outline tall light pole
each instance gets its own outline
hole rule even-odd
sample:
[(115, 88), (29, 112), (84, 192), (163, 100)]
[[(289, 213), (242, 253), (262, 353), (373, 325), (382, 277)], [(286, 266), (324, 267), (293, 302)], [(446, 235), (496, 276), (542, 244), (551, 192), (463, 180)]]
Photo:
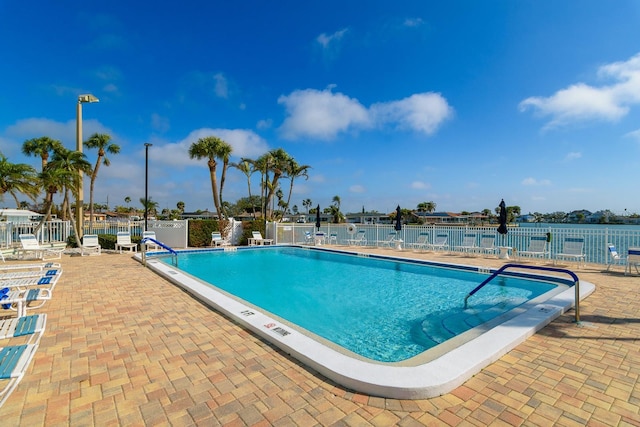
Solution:
[(145, 199), (145, 203), (144, 226), (144, 231), (148, 230), (147, 229), (148, 211), (149, 198), (148, 200), (148, 153), (149, 147), (153, 145), (150, 143), (145, 143)]
[[(82, 103), (90, 103), (99, 102), (98, 98), (91, 94), (83, 94), (78, 96), (78, 101), (76, 111), (76, 151), (83, 153), (82, 128)], [(83, 209), (83, 172), (79, 170), (79, 180), (78, 195), (76, 201), (76, 219), (78, 231), (80, 234), (77, 238), (78, 243), (82, 237), (83, 233), (84, 216)]]

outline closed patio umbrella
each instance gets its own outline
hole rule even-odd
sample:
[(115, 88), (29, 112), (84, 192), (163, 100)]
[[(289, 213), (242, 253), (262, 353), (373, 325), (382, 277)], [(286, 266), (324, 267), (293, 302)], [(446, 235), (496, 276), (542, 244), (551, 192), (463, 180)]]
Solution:
[(506, 235), (508, 231), (507, 226), (507, 212), (506, 205), (503, 199), (502, 199), (499, 205), (500, 210), (499, 213), (499, 226), (497, 230), (499, 234)]
[(399, 232), (402, 228), (402, 220), (401, 209), (399, 205), (398, 205), (396, 209), (396, 213), (394, 229)]
[(315, 225), (317, 229), (317, 231), (319, 231), (321, 224), (320, 214), (320, 210), (319, 203), (316, 210), (316, 218)]

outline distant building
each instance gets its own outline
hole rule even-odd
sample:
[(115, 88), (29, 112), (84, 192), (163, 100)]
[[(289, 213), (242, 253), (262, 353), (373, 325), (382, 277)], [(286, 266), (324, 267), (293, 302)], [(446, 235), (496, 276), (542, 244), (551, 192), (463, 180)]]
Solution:
[(0, 221), (5, 221), (15, 223), (28, 223), (34, 221), (39, 221), (44, 215), (39, 213), (28, 210), (16, 209), (0, 209)]

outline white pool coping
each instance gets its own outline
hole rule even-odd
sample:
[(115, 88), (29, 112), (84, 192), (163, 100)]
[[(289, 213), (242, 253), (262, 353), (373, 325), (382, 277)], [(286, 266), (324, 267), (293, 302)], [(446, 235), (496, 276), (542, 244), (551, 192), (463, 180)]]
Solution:
[[(354, 358), (333, 349), (296, 330), (276, 319), (236, 300), (220, 292), (210, 285), (156, 259), (149, 258), (145, 260), (148, 267), (220, 312), (228, 316), (301, 362), (344, 387), (368, 395), (399, 399), (421, 399), (435, 397), (451, 391), (514, 348), (565, 312), (574, 306), (575, 290), (572, 286), (542, 303), (537, 305), (433, 360), (416, 366), (402, 366), (371, 362)], [(580, 281), (580, 301), (595, 291), (595, 284)]]

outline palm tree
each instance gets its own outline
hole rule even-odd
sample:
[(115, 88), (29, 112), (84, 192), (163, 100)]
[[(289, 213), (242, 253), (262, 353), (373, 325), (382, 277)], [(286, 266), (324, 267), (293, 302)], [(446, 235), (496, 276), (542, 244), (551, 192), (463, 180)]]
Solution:
[(304, 199), (302, 203), (303, 207), (307, 208), (306, 209), (307, 215), (309, 214), (309, 210), (312, 205), (312, 200), (309, 198), (305, 199)]
[(157, 210), (159, 203), (154, 201), (153, 202), (150, 196), (146, 201), (145, 198), (139, 198), (140, 202), (147, 213), (154, 217), (157, 216)]
[[(231, 166), (239, 170), (246, 175), (247, 179), (248, 189), (248, 194), (250, 200), (252, 198), (251, 189), (251, 175), (257, 171), (254, 160), (249, 159), (245, 158), (241, 158), (239, 163), (231, 163), (230, 167)], [(252, 210), (254, 221), (256, 217), (255, 207), (253, 205)]]
[[(266, 191), (266, 201), (265, 205), (270, 207), (276, 191), (279, 187), (279, 180), (286, 172), (291, 158), (284, 149), (279, 148), (270, 151), (259, 159), (257, 160), (264, 168), (265, 174), (264, 187)], [(268, 212), (266, 216), (268, 218), (272, 218), (272, 212)], [(272, 172), (271, 180), (269, 180), (269, 173)]]
[(94, 194), (94, 186), (100, 165), (103, 164), (107, 167), (110, 166), (110, 160), (106, 157), (106, 153), (113, 154), (118, 154), (120, 151), (120, 147), (116, 144), (110, 143), (111, 135), (105, 134), (94, 133), (88, 140), (84, 141), (84, 146), (89, 149), (98, 149), (98, 156), (90, 178), (90, 198), (89, 203), (90, 219), (90, 223), (93, 224), (94, 210), (93, 198)]
[[(62, 208), (63, 215), (69, 214), (69, 219), (74, 220), (69, 201), (69, 193), (71, 192), (75, 199), (78, 200), (78, 191), (80, 187), (80, 178), (79, 171), (88, 174), (91, 172), (91, 164), (86, 160), (86, 156), (82, 153), (78, 151), (71, 150), (61, 147), (54, 151), (52, 159), (47, 165), (46, 169), (60, 170), (68, 173), (69, 176), (62, 174), (56, 175), (57, 182), (62, 184), (62, 188), (64, 191), (64, 196)], [(82, 230), (76, 229), (76, 236), (82, 237)]]
[(184, 213), (185, 205), (186, 204), (182, 201), (178, 201), (176, 206), (180, 214)]
[(305, 177), (305, 180), (308, 180), (308, 169), (311, 167), (308, 165), (298, 165), (294, 158), (290, 157), (288, 163), (286, 173), (287, 176), (290, 180), (290, 186), (288, 195), (285, 207), (285, 211), (288, 208), (292, 194), (294, 182), (294, 179), (301, 176)]
[(42, 165), (41, 172), (45, 169), (51, 152), (53, 152), (58, 149), (63, 148), (62, 144), (59, 140), (55, 140), (46, 136), (27, 140), (23, 143), (22, 150), (23, 154), (30, 156), (39, 156), (41, 159)]
[[(220, 138), (214, 136), (210, 136), (199, 139), (189, 147), (189, 156), (193, 159), (208, 159), (208, 166), (210, 174), (214, 204), (217, 212), (218, 218), (221, 222), (223, 216), (221, 198), (222, 188), (224, 183), (224, 179), (229, 160), (230, 153), (232, 152), (232, 147)], [(220, 188), (220, 192), (218, 189), (216, 170), (218, 164), (217, 159), (223, 160), (223, 168)]]
[(21, 193), (35, 201), (39, 191), (37, 183), (37, 174), (35, 170), (32, 166), (25, 164), (16, 164), (10, 163), (6, 157), (0, 153), (0, 200), (3, 200), (4, 193), (8, 193), (15, 199), (17, 209), (22, 205), (16, 194)]

